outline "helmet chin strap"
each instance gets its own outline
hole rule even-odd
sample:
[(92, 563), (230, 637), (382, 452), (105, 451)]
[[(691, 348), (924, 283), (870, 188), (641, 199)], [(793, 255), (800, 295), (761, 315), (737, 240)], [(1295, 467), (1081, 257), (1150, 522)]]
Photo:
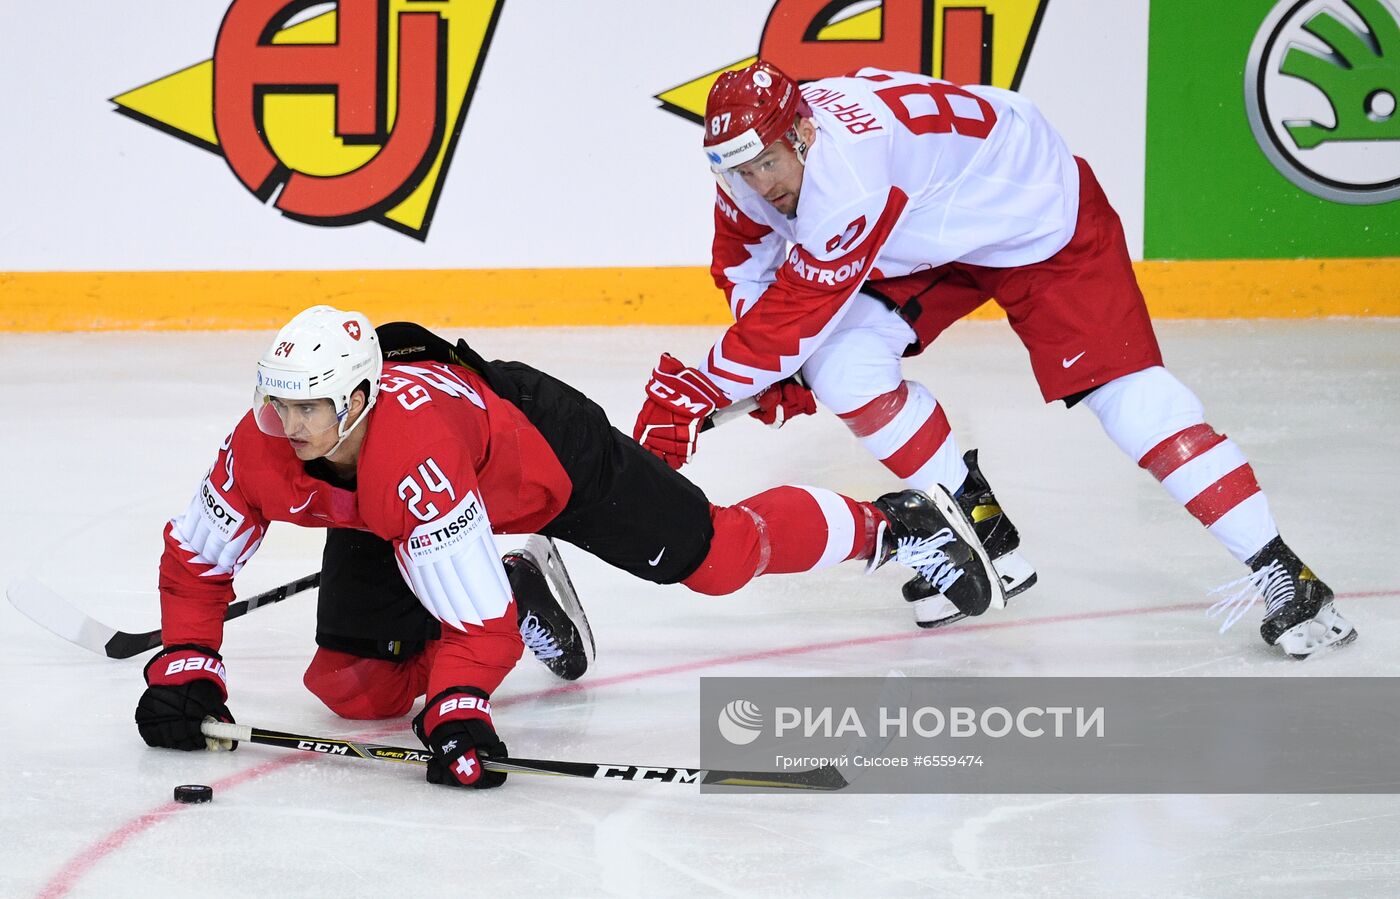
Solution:
[(322, 457), (327, 459), (335, 453), (354, 430), (364, 422), (369, 412), (375, 404), (375, 399), (369, 399), (365, 407), (355, 421), (347, 426), (342, 421), (338, 429), (338, 440)]
[(792, 128), (785, 134), (785, 139), (796, 155), (800, 163), (805, 167), (805, 159), (809, 146), (806, 142), (801, 139), (798, 132), (798, 123), (795, 121)]

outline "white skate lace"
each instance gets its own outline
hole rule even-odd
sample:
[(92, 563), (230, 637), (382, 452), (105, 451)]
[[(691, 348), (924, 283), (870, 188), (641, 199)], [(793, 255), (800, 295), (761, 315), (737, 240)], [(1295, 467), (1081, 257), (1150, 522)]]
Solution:
[(1275, 561), (1266, 567), (1209, 591), (1208, 596), (1222, 595), (1206, 612), (1208, 618), (1214, 618), (1224, 614), (1225, 618), (1218, 631), (1222, 634), (1235, 624), (1253, 605), (1262, 596), (1265, 603), (1266, 620), (1295, 597), (1296, 590), (1295, 581), (1279, 561)]
[(536, 615), (532, 612), (527, 614), (525, 618), (520, 622), (520, 633), (526, 647), (540, 660), (552, 659), (563, 655), (563, 651), (557, 644), (551, 632), (541, 625)]
[(963, 569), (957, 566), (941, 548), (957, 539), (950, 528), (944, 528), (929, 537), (905, 537), (898, 540), (895, 557), (900, 564), (915, 571), (926, 580), (945, 593), (964, 573)]

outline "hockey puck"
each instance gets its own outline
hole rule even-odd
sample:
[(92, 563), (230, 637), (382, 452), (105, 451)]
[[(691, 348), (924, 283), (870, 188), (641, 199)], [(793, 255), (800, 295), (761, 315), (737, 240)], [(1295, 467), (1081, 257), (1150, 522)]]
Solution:
[(188, 804), (210, 802), (213, 794), (211, 786), (191, 784), (192, 785), (182, 785), (174, 787), (174, 798), (176, 802)]

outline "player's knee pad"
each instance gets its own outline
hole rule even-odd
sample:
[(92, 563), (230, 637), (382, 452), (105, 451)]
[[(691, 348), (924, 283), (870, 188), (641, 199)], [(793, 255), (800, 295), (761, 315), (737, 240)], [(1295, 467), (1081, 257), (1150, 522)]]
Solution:
[(719, 596), (735, 592), (763, 571), (770, 551), (762, 522), (754, 513), (742, 506), (721, 507), (711, 505), (711, 514), (714, 532), (708, 552), (697, 569), (682, 581), (687, 588), (706, 595)]
[(364, 658), (319, 647), (304, 675), (303, 684), (332, 711), (344, 719), (375, 720), (402, 716), (409, 711), (417, 697), (423, 694), (426, 685), (427, 651), (405, 661)]
[(803, 378), (821, 405), (839, 414), (859, 408), (877, 397), (898, 389), (903, 379), (901, 364), (903, 350), (913, 339), (912, 333), (904, 322), (892, 313), (888, 313), (901, 331), (896, 334), (887, 333), (891, 328), (869, 327), (840, 328), (828, 337), (805, 361), (802, 368)]
[(1084, 403), (1096, 414), (1109, 437), (1136, 462), (1162, 441), (1186, 429), (1205, 422), (1203, 405), (1196, 395), (1164, 367), (1154, 366), (1113, 380), (1097, 388), (1085, 398)]

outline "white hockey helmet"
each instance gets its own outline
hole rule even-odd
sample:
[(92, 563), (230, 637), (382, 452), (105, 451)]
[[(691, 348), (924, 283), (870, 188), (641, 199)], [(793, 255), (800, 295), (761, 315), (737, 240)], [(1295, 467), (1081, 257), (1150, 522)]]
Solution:
[[(361, 423), (376, 402), (383, 362), (375, 329), (363, 314), (338, 310), (325, 304), (309, 308), (298, 314), (279, 331), (270, 347), (258, 363), (253, 411), (260, 430), (272, 436), (286, 436), (283, 417), (278, 411), (292, 401), (327, 399), (332, 403), (339, 440), (331, 452)], [(355, 389), (368, 382), (368, 402), (362, 413), (353, 421), (347, 421), (349, 401)]]

